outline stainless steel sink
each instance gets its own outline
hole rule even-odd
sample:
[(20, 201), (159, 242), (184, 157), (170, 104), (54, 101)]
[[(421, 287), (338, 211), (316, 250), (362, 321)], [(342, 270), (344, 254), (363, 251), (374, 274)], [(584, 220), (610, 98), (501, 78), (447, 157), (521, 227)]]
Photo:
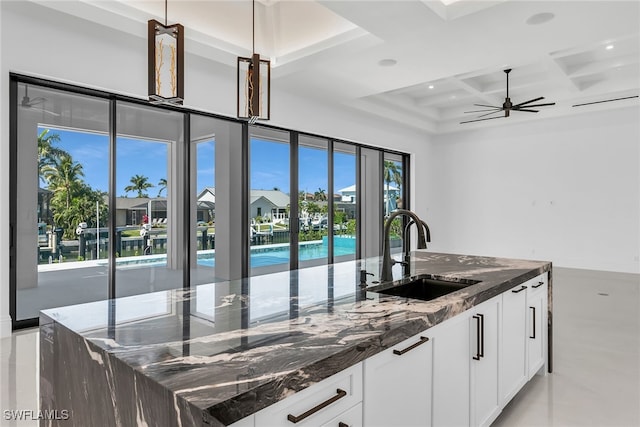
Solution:
[(429, 275), (421, 275), (412, 278), (368, 288), (367, 291), (379, 293), (383, 294), (429, 301), (475, 284), (481, 281), (462, 278), (447, 279), (439, 278)]

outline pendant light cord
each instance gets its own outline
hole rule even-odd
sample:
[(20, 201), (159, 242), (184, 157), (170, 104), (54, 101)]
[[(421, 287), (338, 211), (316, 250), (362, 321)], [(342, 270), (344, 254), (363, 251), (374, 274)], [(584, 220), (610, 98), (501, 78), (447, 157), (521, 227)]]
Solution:
[(253, 0), (252, 3), (252, 54), (255, 54), (255, 0)]
[(167, 17), (167, 6), (168, 0), (165, 0), (165, 26), (169, 25), (168, 24)]

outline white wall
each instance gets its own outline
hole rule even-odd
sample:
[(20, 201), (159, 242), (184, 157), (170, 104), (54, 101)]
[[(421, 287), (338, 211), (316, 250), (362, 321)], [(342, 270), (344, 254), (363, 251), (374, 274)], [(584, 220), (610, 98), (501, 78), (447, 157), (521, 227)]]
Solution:
[[(14, 2), (0, 1), (0, 138), (0, 241), (8, 243), (9, 199), (9, 118), (8, 106), (9, 72), (17, 72), (145, 98), (147, 89), (146, 74), (146, 23), (122, 22), (121, 31), (83, 20), (31, 2)], [(390, 147), (424, 159), (429, 138), (421, 132), (409, 130), (404, 126), (387, 123), (379, 118), (372, 118), (361, 112), (346, 109), (336, 105), (323, 105), (277, 89), (277, 78), (272, 83), (272, 124), (383, 147)], [(199, 109), (234, 117), (236, 109), (236, 76), (235, 69), (189, 53), (185, 60), (185, 105)], [(0, 246), (0, 336), (8, 335), (9, 259), (7, 244)], [(61, 7), (78, 10), (83, 10), (92, 7), (82, 3), (60, 2)], [(197, 45), (193, 50), (206, 53), (206, 48)], [(423, 180), (414, 166), (412, 175)], [(420, 211), (420, 202), (414, 199), (414, 208)], [(185, 49), (190, 50), (189, 40)]]
[(639, 273), (640, 231), (640, 110), (636, 107), (516, 124), (503, 123), (496, 127), (437, 136), (431, 140), (432, 150), (427, 162), (428, 173), (425, 182), (419, 177), (416, 186), (426, 188), (427, 218), (432, 228), (432, 249), (452, 252), (549, 260), (556, 266)]

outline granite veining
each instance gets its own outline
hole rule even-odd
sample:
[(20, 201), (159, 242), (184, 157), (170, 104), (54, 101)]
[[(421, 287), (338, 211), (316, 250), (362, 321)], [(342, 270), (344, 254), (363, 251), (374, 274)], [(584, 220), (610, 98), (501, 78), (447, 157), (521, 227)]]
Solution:
[[(393, 267), (394, 281), (381, 286), (394, 286), (422, 274), (452, 281), (470, 279), (480, 282), (431, 301), (424, 301), (372, 292), (378, 285), (379, 259), (368, 259), (198, 286), (189, 290), (174, 290), (48, 310), (41, 312), (41, 409), (68, 409), (72, 415), (63, 425), (182, 426), (227, 426), (509, 289), (552, 268), (549, 262), (520, 260), (415, 251), (407, 272), (400, 264)], [(375, 273), (364, 288), (358, 282), (360, 269)], [(59, 425), (53, 419), (41, 425)]]

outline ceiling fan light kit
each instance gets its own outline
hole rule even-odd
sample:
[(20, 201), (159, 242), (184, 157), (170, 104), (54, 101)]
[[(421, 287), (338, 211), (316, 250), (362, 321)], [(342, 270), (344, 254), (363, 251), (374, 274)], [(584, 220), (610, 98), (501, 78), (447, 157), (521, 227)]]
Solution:
[[(506, 75), (506, 95), (505, 100), (501, 107), (483, 104), (474, 104), (474, 106), (485, 107), (485, 109), (479, 110), (467, 111), (464, 113), (474, 113), (485, 112), (485, 113), (472, 120), (462, 121), (461, 124), (500, 118), (505, 118), (510, 117), (510, 112), (513, 111), (529, 112), (536, 113), (540, 111), (533, 108), (555, 105), (555, 102), (550, 103), (532, 104), (545, 98), (543, 97), (539, 97), (513, 105), (509, 96), (509, 74), (513, 69), (505, 69), (504, 72)], [(505, 111), (503, 116), (487, 117), (486, 116), (487, 116)]]

